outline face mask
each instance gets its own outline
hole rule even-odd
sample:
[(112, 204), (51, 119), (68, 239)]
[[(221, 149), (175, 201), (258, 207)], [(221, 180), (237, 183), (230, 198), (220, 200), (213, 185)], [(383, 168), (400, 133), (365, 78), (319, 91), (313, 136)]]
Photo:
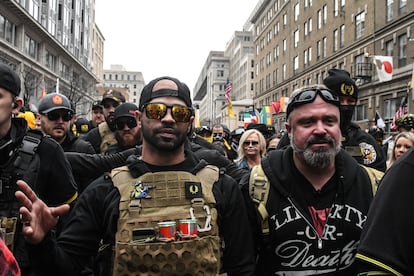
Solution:
[(354, 112), (355, 108), (355, 105), (341, 105), (340, 108), (340, 127), (342, 131), (346, 130), (350, 125)]

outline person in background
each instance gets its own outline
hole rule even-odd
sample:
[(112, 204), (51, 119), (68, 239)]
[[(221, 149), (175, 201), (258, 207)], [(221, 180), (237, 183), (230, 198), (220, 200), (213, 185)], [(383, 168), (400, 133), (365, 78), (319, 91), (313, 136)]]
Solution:
[[(292, 145), (284, 150), (272, 150), (268, 156), (262, 159), (261, 166), (268, 182), (269, 191), (263, 192), (263, 182), (251, 183), (247, 177), (241, 183), (248, 207), (249, 213), (255, 234), (258, 253), (258, 259), (256, 275), (347, 275), (356, 275), (356, 269), (354, 260), (362, 229), (373, 195), (370, 178), (365, 169), (360, 166), (354, 158), (341, 149), (340, 104), (339, 97), (323, 85), (299, 88), (291, 95), (286, 114), (287, 118), (286, 127)], [(259, 211), (264, 217), (258, 217)], [(257, 222), (263, 222), (267, 227)]]
[(281, 137), (282, 136), (278, 133), (271, 136), (267, 141), (267, 145), (266, 150), (267, 154), (271, 151), (277, 149), (277, 147), (280, 141)]
[(196, 129), (195, 133), (201, 137), (202, 137), (207, 140), (210, 139), (212, 133), (209, 127), (207, 126), (201, 126), (201, 127)]
[(358, 276), (365, 276), (370, 275), (374, 276), (385, 275), (393, 276), (400, 275), (413, 275), (414, 271), (414, 256), (413, 252), (414, 244), (414, 221), (412, 218), (412, 210), (414, 210), (414, 187), (412, 177), (412, 173), (414, 170), (414, 150), (410, 149), (394, 162), (394, 163), (387, 171), (381, 181), (380, 185), (371, 205), (367, 219), (364, 224), (356, 258), (356, 262), (358, 266)]
[[(76, 185), (68, 162), (61, 147), (55, 140), (36, 130), (30, 130), (25, 119), (15, 117), (23, 105), (23, 99), (19, 96), (21, 89), (21, 80), (17, 73), (5, 64), (0, 64), (0, 174), (1, 178), (0, 209), (1, 228), (6, 232), (8, 237), (5, 241), (13, 253), (18, 262), (23, 275), (31, 275), (37, 270), (36, 263), (28, 258), (26, 244), (21, 232), (22, 223), (19, 219), (19, 205), (14, 195), (17, 188), (16, 181), (22, 179), (34, 188), (36, 194), (51, 207), (65, 203), (73, 204), (78, 196)], [(60, 219), (60, 223), (64, 223), (65, 219), (63, 215)]]
[(103, 111), (103, 107), (100, 100), (99, 100), (92, 102), (92, 117), (90, 121), (91, 128), (93, 128), (97, 127), (100, 123), (105, 122), (105, 116)]
[(338, 95), (340, 100), (340, 106), (341, 118), (340, 125), (342, 136), (342, 147), (356, 159), (359, 163), (376, 169), (384, 172), (386, 169), (386, 155), (381, 147), (371, 135), (361, 129), (356, 123), (352, 122), (352, 117), (355, 112), (355, 108), (358, 98), (358, 88), (354, 80), (350, 76), (349, 72), (339, 69), (330, 69), (328, 72), (329, 75), (322, 81), (327, 87)]
[(414, 132), (414, 114), (405, 114), (396, 120), (397, 130), (399, 132)]
[(75, 121), (74, 123), (75, 129), (74, 133), (76, 137), (82, 137), (88, 133), (91, 130), (90, 121), (83, 117), (78, 117)]
[(104, 93), (101, 102), (102, 107), (103, 105), (103, 111), (105, 118), (105, 122), (100, 123), (97, 127), (94, 128), (85, 135), (83, 139), (91, 143), (96, 153), (105, 153), (110, 145), (116, 144), (115, 133), (114, 135), (115, 127), (113, 120), (114, 120), (114, 112), (116, 107), (125, 102), (125, 98), (122, 93), (116, 90), (109, 90)]
[(72, 131), (70, 123), (74, 115), (74, 112), (71, 104), (69, 100), (65, 95), (58, 93), (50, 93), (43, 97), (38, 104), (38, 108), (40, 116), (41, 129), (46, 134), (50, 136), (59, 143), (65, 152), (81, 152), (93, 154), (95, 151), (90, 143), (75, 136)]
[(398, 134), (397, 134), (394, 140), (394, 143), (390, 158), (388, 162), (388, 170), (392, 165), (392, 164), (406, 152), (411, 148), (414, 147), (414, 133), (410, 132), (402, 132)]
[(217, 124), (212, 127), (211, 143), (216, 145), (216, 148), (220, 150), (225, 152), (226, 157), (230, 159), (230, 160), (234, 160), (237, 156), (237, 152), (233, 150), (230, 144), (231, 137), (230, 136), (230, 132), (227, 126), (223, 124)]
[(266, 141), (262, 133), (255, 129), (245, 130), (240, 139), (238, 150), (238, 158), (235, 160), (239, 167), (244, 169), (249, 170), (254, 166), (260, 164), (261, 159), (266, 153)]
[[(95, 180), (84, 192), (70, 214), (70, 218), (63, 232), (58, 238), (56, 243), (51, 243), (47, 233), (56, 222), (58, 216), (67, 211), (68, 207), (64, 205), (56, 208), (48, 208), (23, 181), (17, 182), (21, 189), (15, 193), (22, 205), (20, 209), (24, 223), (23, 231), (28, 242), (32, 244), (33, 253), (39, 263), (49, 270), (50, 275), (77, 275), (89, 257), (96, 254), (102, 241), (109, 253), (105, 255), (103, 274), (107, 275), (118, 274), (138, 275), (145, 273), (168, 275), (189, 275), (208, 274), (215, 275), (219, 273), (220, 246), (218, 234), (223, 238), (222, 272), (230, 276), (237, 275), (254, 275), (254, 251), (246, 211), (238, 184), (234, 179), (197, 159), (192, 152), (184, 150), (188, 135), (192, 130), (192, 124), (194, 119), (190, 91), (186, 85), (175, 78), (161, 77), (151, 81), (143, 88), (140, 99), (140, 112), (134, 113), (141, 127), (143, 138), (141, 156), (132, 160), (128, 167), (122, 167)], [(155, 227), (159, 221), (164, 221), (167, 212), (169, 221), (189, 217), (192, 212), (200, 223), (199, 232), (200, 238), (165, 242), (159, 241), (146, 243), (139, 237), (148, 235), (149, 227)], [(140, 177), (153, 177), (155, 182), (160, 175), (172, 178), (171, 182), (160, 181), (153, 187), (143, 194), (139, 192)], [(205, 168), (207, 176), (200, 178), (194, 174), (197, 170)], [(137, 262), (135, 256), (147, 256), (146, 261)], [(183, 183), (182, 176), (190, 177), (198, 182), (187, 181)], [(176, 248), (184, 248), (186, 254), (177, 254)], [(172, 185), (176, 183), (185, 185), (174, 185), (169, 193), (165, 185)], [(183, 212), (178, 212), (180, 206), (186, 207), (189, 203), (193, 208), (183, 208)], [(134, 233), (126, 231), (129, 224), (134, 227)], [(155, 208), (161, 209), (162, 213), (151, 212)], [(143, 184), (152, 185), (150, 178)], [(143, 219), (144, 225), (139, 224), (139, 217)], [(139, 210), (134, 208), (135, 204), (140, 204)], [(176, 258), (165, 257), (173, 254)], [(156, 246), (159, 250), (151, 250)]]
[(106, 154), (116, 153), (136, 146), (141, 145), (141, 135), (140, 128), (134, 114), (138, 111), (138, 107), (132, 103), (123, 103), (115, 109), (114, 117), (115, 131), (115, 136), (117, 143), (109, 146)]

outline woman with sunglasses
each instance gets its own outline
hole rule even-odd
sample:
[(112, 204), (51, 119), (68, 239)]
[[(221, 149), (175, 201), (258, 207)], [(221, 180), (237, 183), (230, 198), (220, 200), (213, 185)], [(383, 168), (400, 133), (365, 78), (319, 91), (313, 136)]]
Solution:
[(251, 129), (244, 132), (240, 139), (238, 150), (238, 157), (236, 161), (239, 167), (243, 169), (250, 170), (254, 166), (260, 164), (261, 158), (265, 155), (266, 151), (266, 142), (264, 137), (262, 133), (255, 129)]

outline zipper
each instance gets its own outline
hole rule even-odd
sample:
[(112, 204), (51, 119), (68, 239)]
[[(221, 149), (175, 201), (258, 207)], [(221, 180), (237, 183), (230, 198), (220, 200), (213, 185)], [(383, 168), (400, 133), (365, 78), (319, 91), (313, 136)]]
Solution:
[[(314, 226), (307, 218), (307, 217), (303, 215), (303, 214), (296, 205), (293, 200), (289, 197), (287, 198), (290, 203), (294, 208), (310, 227), (313, 231), (315, 235), (318, 239), (317, 241), (317, 245), (318, 249), (322, 249), (323, 245), (322, 239), (319, 235)], [(325, 224), (326, 226), (327, 220)], [(325, 226), (324, 227), (325, 230)], [(328, 217), (329, 219), (329, 216)]]

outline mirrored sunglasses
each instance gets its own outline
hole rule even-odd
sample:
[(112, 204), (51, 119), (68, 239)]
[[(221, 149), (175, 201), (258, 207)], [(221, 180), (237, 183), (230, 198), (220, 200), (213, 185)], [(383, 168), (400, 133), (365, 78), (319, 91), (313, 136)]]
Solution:
[(160, 103), (149, 103), (145, 105), (144, 106), (145, 112), (147, 117), (151, 119), (156, 119), (160, 120), (164, 117), (165, 117), (169, 108), (171, 111), (171, 115), (176, 122), (182, 122), (186, 123), (189, 122), (193, 114), (193, 110), (190, 108), (186, 106), (176, 105), (168, 106), (164, 104)]

